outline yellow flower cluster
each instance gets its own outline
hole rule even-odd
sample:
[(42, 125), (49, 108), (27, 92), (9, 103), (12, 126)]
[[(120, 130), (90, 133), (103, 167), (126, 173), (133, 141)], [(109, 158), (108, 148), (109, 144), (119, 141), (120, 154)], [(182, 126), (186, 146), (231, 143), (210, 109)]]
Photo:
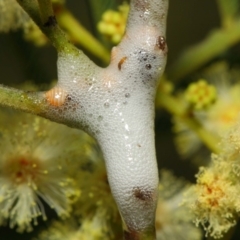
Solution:
[(212, 106), (206, 114), (208, 122), (207, 121), (208, 126), (206, 126), (210, 129), (218, 129), (219, 133), (225, 132), (226, 131), (232, 126), (237, 123), (236, 122), (240, 111), (240, 84), (238, 83), (224, 88), (226, 89), (219, 89), (223, 93), (220, 93), (218, 98), (214, 105)]
[(99, 32), (106, 36), (111, 42), (115, 44), (119, 43), (124, 33), (126, 25), (127, 18), (129, 10), (129, 5), (126, 3), (124, 3), (118, 7), (118, 11), (111, 10), (107, 10), (102, 16), (102, 20), (98, 23), (97, 29), (98, 27)]
[[(240, 109), (240, 85), (237, 81), (239, 80), (240, 72), (235, 69), (229, 71), (227, 64), (218, 63), (213, 66), (215, 70), (206, 76), (209, 81), (215, 85), (213, 86), (201, 80), (198, 82), (191, 84), (184, 93), (185, 97), (181, 94), (179, 95), (179, 99), (186, 108), (189, 107), (189, 103), (191, 103), (191, 114), (198, 120), (200, 124), (214, 136), (218, 137), (227, 132), (236, 122)], [(195, 160), (199, 161), (198, 157), (203, 154), (198, 154), (200, 148), (202, 152), (203, 145), (197, 134), (193, 131), (185, 124), (184, 120), (178, 117), (174, 117), (174, 130), (176, 134), (175, 140), (177, 149), (184, 158), (194, 157)], [(203, 159), (201, 159), (201, 164), (203, 164)], [(217, 99), (216, 96), (216, 91), (217, 93)]]
[(7, 32), (11, 30), (15, 30), (23, 27), (27, 22), (31, 22), (32, 21), (28, 15), (20, 6), (17, 2), (16, 0), (1, 0), (0, 3), (0, 32)]
[(65, 221), (54, 221), (51, 225), (49, 229), (44, 231), (40, 233), (39, 237), (33, 240), (67, 240), (65, 239), (72, 240), (109, 240), (122, 239), (122, 235), (113, 237), (109, 234), (112, 230), (108, 224), (108, 219), (106, 219), (104, 214), (99, 211), (97, 211), (92, 217), (88, 217), (84, 216), (84, 218), (81, 223), (80, 227), (79, 224), (74, 217)]
[[(72, 164), (69, 168), (76, 181), (77, 185), (81, 191), (81, 195), (73, 205), (73, 212), (67, 222), (57, 221), (53, 222), (48, 230), (42, 232), (37, 239), (40, 240), (58, 240), (69, 239), (76, 240), (74, 239), (89, 240), (103, 240), (101, 239), (109, 240), (122, 239), (122, 232), (121, 219), (116, 205), (111, 194), (107, 179), (106, 171), (104, 163), (102, 159), (98, 159), (100, 154), (99, 149), (86, 147), (85, 152), (89, 161), (82, 161), (81, 164), (77, 163)], [(75, 172), (75, 175), (72, 173)]]
[(159, 195), (157, 208), (156, 213), (156, 232), (157, 240), (169, 240), (167, 239), (176, 240), (182, 239), (187, 240), (202, 240), (202, 231), (192, 224), (193, 214), (189, 213), (189, 209), (185, 206), (181, 205), (183, 198), (183, 193), (189, 189), (190, 184), (184, 180), (176, 177), (170, 172), (166, 170), (161, 170), (160, 174), (159, 187)]
[(206, 234), (212, 236), (210, 237), (218, 238), (222, 237), (230, 228), (236, 224), (237, 217), (240, 213), (240, 201), (239, 197), (240, 189), (240, 184), (239, 180), (240, 172), (240, 121), (239, 121), (222, 140), (221, 145), (222, 152), (218, 155), (212, 155), (212, 163), (210, 167), (206, 168), (202, 167), (197, 176), (197, 184), (186, 194), (187, 204), (190, 206), (191, 210), (195, 215), (195, 220), (196, 226), (200, 224), (204, 227)]
[(28, 231), (32, 230), (32, 224), (37, 225), (37, 218), (41, 216), (46, 221), (47, 215), (45, 212), (42, 201), (49, 205), (61, 217), (67, 217), (72, 209), (72, 204), (76, 201), (80, 194), (79, 187), (70, 172), (68, 166), (76, 162), (80, 162), (81, 158), (84, 158), (83, 150), (79, 145), (79, 141), (84, 143), (87, 135), (76, 130), (49, 121), (32, 115), (8, 111), (1, 109), (0, 116), (0, 147), (1, 151), (0, 166), (0, 225), (9, 223), (10, 227), (16, 227), (20, 231)]
[(188, 102), (191, 103), (194, 109), (199, 110), (207, 107), (211, 105), (216, 99), (217, 94), (216, 93), (216, 88), (212, 85), (208, 84), (205, 80), (202, 79), (197, 82), (190, 84), (185, 93), (185, 97)]

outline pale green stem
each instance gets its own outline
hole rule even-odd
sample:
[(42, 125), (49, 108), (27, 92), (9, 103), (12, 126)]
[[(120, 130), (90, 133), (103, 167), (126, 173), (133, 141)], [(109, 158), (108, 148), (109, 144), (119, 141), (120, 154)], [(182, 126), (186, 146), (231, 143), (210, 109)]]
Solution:
[(217, 138), (205, 129), (198, 120), (193, 117), (189, 112), (188, 109), (183, 106), (182, 105), (178, 100), (169, 94), (167, 94), (163, 92), (159, 92), (157, 95), (156, 102), (156, 107), (160, 107), (161, 106), (163, 107), (169, 112), (173, 115), (179, 117), (191, 130), (195, 132), (202, 141), (212, 152), (217, 153), (219, 152), (218, 143), (219, 143), (219, 139)]
[[(65, 34), (59, 27), (54, 16), (52, 14), (51, 5), (47, 5), (45, 10), (43, 10), (44, 6), (43, 7), (43, 2), (39, 0), (42, 4), (37, 5), (37, 1), (29, 0), (18, 0), (18, 2), (22, 7), (29, 15), (35, 22), (42, 31), (49, 39), (50, 41), (57, 50), (59, 52), (64, 52), (69, 54), (73, 54), (75, 55), (80, 53), (78, 49), (71, 43), (69, 41)], [(45, 1), (48, 2), (47, 0)]]
[(35, 23), (39, 26), (41, 26), (42, 22), (39, 12), (39, 7), (37, 3), (37, 1), (31, 0), (17, 0), (17, 1), (22, 8), (26, 11)]
[(48, 107), (48, 105), (44, 98), (43, 93), (37, 92), (32, 92), (24, 91), (0, 85), (0, 101), (1, 105), (9, 107), (38, 115), (40, 115), (44, 116), (46, 111)]
[(52, 4), (51, 0), (38, 0), (39, 7), (41, 19), (42, 19), (42, 23), (46, 23), (48, 20), (50, 16), (54, 16), (53, 7), (52, 9)]
[(218, 7), (221, 19), (222, 25), (224, 27), (229, 27), (233, 23), (239, 9), (239, 0), (227, 0), (229, 1), (223, 0), (216, 0)]
[(229, 28), (215, 30), (204, 40), (198, 44), (189, 48), (181, 55), (172, 68), (169, 69), (168, 73), (168, 77), (176, 81), (184, 77), (192, 72), (196, 70), (212, 59), (217, 56), (230, 47), (237, 43), (240, 39), (240, 19), (236, 20)]
[(82, 26), (66, 8), (62, 8), (57, 10), (57, 19), (60, 26), (67, 31), (69, 35), (73, 38), (74, 42), (78, 43), (86, 49), (91, 53), (106, 63), (109, 63), (110, 58), (110, 54), (108, 50), (91, 34)]

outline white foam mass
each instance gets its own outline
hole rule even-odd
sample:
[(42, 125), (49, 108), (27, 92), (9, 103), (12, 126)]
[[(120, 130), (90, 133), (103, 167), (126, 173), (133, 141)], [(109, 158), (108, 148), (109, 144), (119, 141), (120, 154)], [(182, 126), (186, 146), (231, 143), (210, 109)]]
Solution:
[(91, 62), (83, 62), (80, 54), (75, 56), (64, 54), (59, 54), (58, 63), (58, 70), (59, 80), (56, 87), (65, 91), (67, 95), (65, 102), (62, 106), (51, 106), (51, 117), (56, 120), (84, 130), (97, 139), (104, 154), (110, 186), (123, 218), (128, 227), (139, 231), (154, 224), (154, 216), (157, 196), (158, 174), (155, 152), (154, 133), (154, 102), (157, 83), (163, 71), (166, 61), (166, 46), (164, 41), (165, 29), (159, 28), (153, 25), (137, 28), (132, 24), (120, 45), (112, 49), (112, 57), (110, 65), (104, 69), (97, 67)]

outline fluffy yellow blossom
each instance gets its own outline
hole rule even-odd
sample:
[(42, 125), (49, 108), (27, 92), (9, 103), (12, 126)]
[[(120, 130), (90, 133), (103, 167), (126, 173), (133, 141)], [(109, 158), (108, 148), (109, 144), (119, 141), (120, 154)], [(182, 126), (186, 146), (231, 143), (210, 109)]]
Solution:
[(102, 20), (99, 22), (97, 27), (100, 33), (101, 33), (111, 40), (111, 42), (115, 44), (119, 43), (124, 33), (126, 25), (127, 18), (129, 10), (129, 6), (125, 1), (123, 4), (118, 7), (118, 11), (111, 10), (107, 10), (102, 16)]
[(186, 195), (187, 203), (190, 207), (191, 211), (195, 214), (195, 222), (197, 226), (201, 224), (206, 232), (207, 237), (209, 235), (213, 237), (218, 238), (222, 237), (230, 228), (236, 224), (236, 214), (240, 209), (238, 209), (239, 203), (239, 195), (240, 187), (238, 183), (236, 186), (230, 178), (231, 170), (229, 173), (230, 168), (230, 164), (225, 164), (221, 162), (221, 164), (217, 164), (218, 166), (215, 165), (208, 169), (204, 168), (201, 168), (197, 176), (197, 183)]
[(21, 28), (27, 23), (31, 21), (30, 17), (27, 14), (20, 6), (17, 2), (16, 0), (0, 0), (0, 32), (7, 32), (11, 30), (15, 30)]
[(169, 172), (165, 170), (162, 170), (160, 175), (159, 192), (159, 197), (156, 214), (156, 230), (157, 240), (169, 240), (167, 239), (176, 240), (202, 240), (202, 235), (201, 230), (195, 227), (192, 222), (193, 218), (193, 214), (191, 214), (186, 206), (181, 205), (183, 198), (183, 194), (191, 185), (185, 181), (176, 178)]
[(211, 237), (218, 238), (222, 237), (230, 228), (236, 224), (237, 218), (240, 214), (240, 201), (239, 197), (240, 189), (240, 180), (239, 182), (240, 171), (240, 120), (238, 120), (237, 124), (230, 129), (230, 130), (222, 140), (220, 145), (222, 152), (218, 155), (212, 155), (212, 160), (211, 165), (207, 168), (202, 167), (197, 175), (197, 183), (186, 193), (186, 203), (190, 208), (193, 214), (195, 214), (195, 223), (198, 225), (202, 225), (206, 232), (206, 235), (210, 235)]
[(100, 208), (92, 217), (88, 217), (84, 218), (80, 224), (73, 218), (67, 221), (60, 222), (56, 221), (52, 223), (48, 230), (43, 231), (36, 240), (93, 240), (111, 240), (122, 239), (122, 236), (112, 236), (108, 234), (111, 232), (111, 229), (107, 222), (108, 220), (106, 219), (104, 214), (102, 214)]
[(1, 153), (0, 162), (0, 224), (5, 224), (9, 222), (10, 227), (17, 227), (19, 231), (32, 230), (32, 224), (37, 224), (37, 217), (42, 216), (43, 220), (47, 218), (42, 201), (43, 201), (56, 211), (59, 216), (64, 217), (68, 216), (71, 210), (73, 202), (78, 198), (80, 193), (77, 185), (68, 172), (68, 166), (75, 162), (81, 161), (83, 154), (83, 148), (80, 147), (81, 139), (83, 143), (86, 135), (76, 130), (49, 121), (32, 115), (6, 111), (2, 110), (0, 114), (0, 149)]
[(211, 105), (216, 99), (216, 88), (212, 85), (208, 84), (205, 80), (202, 79), (198, 81), (189, 85), (185, 93), (185, 97), (188, 102), (192, 104), (194, 109), (199, 110), (207, 107)]
[[(96, 235), (100, 234), (98, 238), (88, 238), (91, 239), (110, 239), (114, 240), (118, 234), (122, 234), (121, 218), (118, 211), (117, 206), (112, 196), (108, 182), (107, 175), (104, 162), (101, 156), (100, 151), (97, 146), (94, 150), (94, 148), (89, 149), (88, 161), (85, 164), (81, 165), (81, 174), (76, 174), (76, 177), (75, 177), (77, 184), (81, 190), (81, 195), (77, 202), (73, 206), (74, 210), (74, 214), (79, 220), (82, 224), (81, 232), (87, 236), (93, 234), (94, 230)], [(88, 239), (83, 237), (80, 239)]]
[(46, 230), (42, 231), (38, 237), (33, 239), (34, 240), (80, 240), (79, 235), (78, 237), (79, 231), (78, 233), (79, 223), (73, 218), (69, 218), (69, 219), (61, 221), (56, 221), (52, 222), (52, 223), (48, 230)]
[(209, 110), (206, 114), (207, 119), (206, 123), (206, 127), (210, 129), (214, 129), (217, 133), (217, 129), (219, 129), (220, 134), (226, 131), (227, 130), (236, 123), (240, 110), (240, 85), (239, 83), (229, 86), (225, 86), (225, 89), (218, 89), (222, 92), (215, 104)]
[[(232, 83), (228, 80), (235, 78), (239, 78), (239, 73), (237, 76), (235, 71), (229, 71), (226, 65), (219, 64), (215, 71), (208, 75), (209, 79), (214, 83), (217, 93), (217, 97), (215, 101), (206, 109), (193, 109), (191, 113), (200, 123), (203, 127), (213, 135), (217, 137), (221, 136), (228, 131), (229, 128), (235, 124), (239, 113), (240, 113), (240, 83)], [(177, 148), (180, 154), (185, 158), (191, 157), (197, 155), (198, 151), (204, 152), (203, 144), (197, 135), (179, 118), (175, 116), (174, 121), (174, 130), (176, 134), (175, 140)], [(197, 86), (195, 82), (189, 90), (191, 93), (187, 91), (187, 95), (191, 95), (193, 100), (193, 93), (191, 90)], [(179, 97), (179, 101), (185, 101), (182, 95)], [(207, 84), (202, 82), (201, 85), (204, 85), (200, 88), (205, 88)], [(196, 96), (197, 100), (201, 94), (196, 92)], [(187, 107), (188, 102), (183, 102)], [(209, 152), (205, 150), (208, 156)], [(204, 106), (200, 101), (202, 107)], [(189, 100), (191, 97), (188, 96)]]
[(73, 205), (72, 217), (69, 222), (55, 222), (50, 226), (48, 230), (43, 231), (37, 239), (42, 240), (63, 240), (67, 239), (72, 240), (108, 240), (123, 239), (122, 232), (121, 218), (116, 205), (111, 194), (107, 179), (105, 166), (99, 148), (93, 141), (90, 145), (85, 145), (85, 152), (86, 156), (85, 161), (79, 162), (72, 165), (69, 170), (74, 178), (79, 189), (81, 189), (81, 195), (77, 201)]
[(121, 239), (122, 237), (119, 230), (120, 237), (119, 235), (118, 237), (115, 231), (113, 234), (113, 228), (112, 230), (113, 225), (112, 223), (112, 227), (109, 223), (109, 220), (105, 214), (106, 213), (101, 211), (103, 210), (100, 207), (91, 218), (87, 217), (83, 219), (81, 226), (78, 233), (79, 239), (86, 240), (100, 240), (104, 239), (109, 240)]

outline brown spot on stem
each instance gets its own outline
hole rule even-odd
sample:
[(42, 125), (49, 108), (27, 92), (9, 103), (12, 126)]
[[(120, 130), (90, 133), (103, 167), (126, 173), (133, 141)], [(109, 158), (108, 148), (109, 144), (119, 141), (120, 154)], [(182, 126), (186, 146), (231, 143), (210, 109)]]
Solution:
[(133, 230), (128, 231), (124, 230), (123, 236), (124, 234), (124, 240), (139, 240), (139, 235), (137, 231)]
[(165, 38), (166, 37), (160, 36), (157, 38), (156, 45), (160, 50), (164, 51), (165, 55), (167, 53), (168, 47), (167, 49), (167, 44)]
[(44, 23), (44, 27), (53, 27), (57, 25), (57, 21), (55, 16), (49, 16), (47, 21), (48, 22)]
[(122, 65), (126, 60), (128, 58), (126, 56), (124, 57), (119, 61), (118, 66), (118, 68), (121, 72)]
[(141, 11), (143, 12), (147, 10), (149, 6), (149, 1), (143, 0), (137, 0), (139, 1), (135, 1), (135, 5), (134, 5), (136, 9), (136, 10)]
[(135, 197), (136, 198), (144, 202), (148, 202), (151, 201), (152, 203), (153, 197), (153, 192), (149, 190), (146, 190), (140, 187), (135, 187), (137, 188), (133, 188), (133, 193)]

